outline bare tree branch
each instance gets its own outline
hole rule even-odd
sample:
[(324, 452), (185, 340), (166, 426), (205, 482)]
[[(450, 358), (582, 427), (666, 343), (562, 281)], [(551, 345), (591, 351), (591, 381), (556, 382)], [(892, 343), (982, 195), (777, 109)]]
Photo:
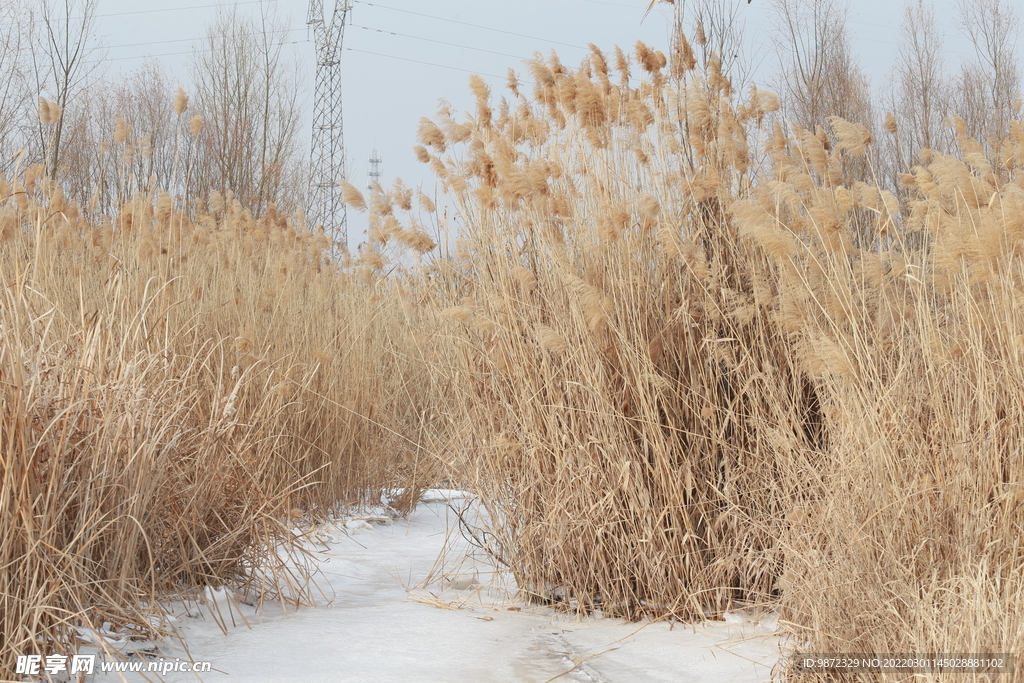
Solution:
[(52, 98), (58, 108), (55, 120), (40, 123), (38, 130), (40, 144), (44, 151), (47, 174), (52, 178), (57, 178), (64, 140), (68, 106), (72, 104), (87, 82), (96, 76), (102, 64), (95, 54), (99, 48), (95, 27), (97, 0), (41, 0), (38, 17), (32, 23), (31, 57), (36, 90), (40, 96)]
[(957, 112), (964, 120), (971, 135), (991, 148), (1008, 136), (1010, 123), (1016, 115), (1014, 104), (1021, 92), (1021, 73), (1016, 54), (1016, 48), (1020, 30), (1020, 17), (1012, 5), (1001, 0), (958, 0), (961, 31), (971, 40), (975, 50), (975, 59), (963, 65), (959, 86), (959, 98), (956, 104)]
[(284, 49), (287, 26), (262, 6), (259, 23), (231, 9), (223, 11), (208, 29), (203, 50), (195, 53), (191, 67), (196, 109), (209, 124), (203, 134), (202, 153), (209, 172), (206, 177), (196, 177), (195, 182), (224, 193), (230, 191), (247, 206), (258, 212), (282, 198), (285, 169), (297, 159), (301, 118), (299, 96), (301, 91), (297, 65), (287, 60)]

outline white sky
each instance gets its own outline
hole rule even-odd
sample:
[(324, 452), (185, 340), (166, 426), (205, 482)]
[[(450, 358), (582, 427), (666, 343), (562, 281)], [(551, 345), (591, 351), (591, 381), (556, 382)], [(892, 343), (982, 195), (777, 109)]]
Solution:
[[(631, 46), (639, 39), (664, 50), (671, 6), (663, 4), (640, 24), (649, 0), (519, 0), (515, 1), (447, 0), (429, 3), (418, 0), (355, 1), (344, 43), (345, 134), (350, 180), (360, 187), (366, 186), (369, 154), (376, 148), (382, 161), (383, 184), (400, 176), (411, 186), (432, 183), (425, 167), (415, 162), (411, 149), (420, 116), (434, 116), (439, 98), (447, 98), (459, 111), (471, 109), (467, 83), (470, 70), (484, 75), (498, 94), (509, 66), (521, 71), (523, 58), (555, 48), (565, 64), (576, 65), (591, 42), (606, 50), (616, 45)], [(139, 0), (99, 0), (99, 34), (108, 47), (109, 77), (136, 67), (148, 56), (160, 59), (188, 89), (187, 63), (192, 41), (201, 38), (218, 5), (214, 0), (148, 0), (141, 8)], [(902, 0), (859, 0), (851, 2), (850, 25), (855, 51), (877, 92), (886, 89), (897, 47)], [(761, 52), (757, 81), (766, 86), (774, 73), (775, 58), (769, 51), (769, 0), (736, 0), (746, 21), (748, 45)], [(310, 110), (315, 60), (311, 31), (306, 27), (307, 0), (270, 0), (280, 15), (288, 19), (292, 29), (288, 37), (309, 74), (305, 106)], [(956, 31), (954, 0), (938, 0), (932, 4), (946, 36), (947, 68), (955, 69), (971, 48)], [(360, 241), (365, 219), (349, 214), (349, 233), (352, 246)], [(238, 2), (241, 12), (258, 13), (257, 2)], [(334, 0), (325, 0), (329, 14)]]

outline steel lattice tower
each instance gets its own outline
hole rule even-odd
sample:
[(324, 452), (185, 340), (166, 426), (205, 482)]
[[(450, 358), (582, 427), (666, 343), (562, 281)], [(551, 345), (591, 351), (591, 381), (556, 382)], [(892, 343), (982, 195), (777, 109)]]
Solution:
[(379, 156), (376, 148), (374, 148), (372, 153), (368, 160), (371, 165), (371, 169), (368, 173), (369, 180), (367, 188), (372, 190), (374, 183), (379, 184), (382, 173), (380, 169), (380, 165), (382, 161)]
[(328, 23), (324, 17), (323, 0), (310, 0), (307, 21), (314, 29), (317, 63), (314, 97), (313, 127), (311, 151), (309, 222), (312, 226), (322, 225), (335, 242), (347, 250), (346, 208), (341, 196), (340, 181), (345, 178), (343, 133), (341, 56), (344, 31), (348, 13), (351, 9), (351, 0), (335, 0), (333, 13)]

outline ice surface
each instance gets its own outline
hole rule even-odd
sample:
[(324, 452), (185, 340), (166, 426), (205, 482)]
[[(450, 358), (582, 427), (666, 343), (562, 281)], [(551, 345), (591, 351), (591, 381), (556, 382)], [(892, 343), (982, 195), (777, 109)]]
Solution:
[[(373, 515), (351, 515), (332, 524), (304, 530), (311, 550), (319, 559), (318, 604), (300, 609), (267, 601), (259, 610), (228, 589), (208, 587), (196, 602), (171, 606), (182, 642), (162, 642), (158, 652), (140, 657), (143, 662), (158, 658), (209, 661), (215, 671), (201, 675), (207, 682), (294, 683), (434, 683), (548, 682), (575, 683), (587, 681), (669, 683), (709, 682), (752, 683), (769, 680), (780, 651), (772, 622), (756, 624), (752, 616), (738, 611), (724, 621), (691, 626), (577, 618), (517, 601), (507, 576), (498, 573), (463, 539), (454, 507), (469, 505), (473, 499), (462, 491), (427, 491), (408, 518), (393, 520)], [(170, 683), (198, 680), (194, 673), (171, 672), (163, 678)], [(119, 680), (119, 675), (94, 675), (93, 682)], [(128, 681), (144, 681), (140, 675), (125, 675)]]

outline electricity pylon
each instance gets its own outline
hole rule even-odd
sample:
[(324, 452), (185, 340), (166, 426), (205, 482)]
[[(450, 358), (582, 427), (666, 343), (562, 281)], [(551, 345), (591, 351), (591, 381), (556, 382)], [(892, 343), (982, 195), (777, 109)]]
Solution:
[(382, 162), (375, 147), (372, 153), (368, 160), (371, 165), (371, 169), (367, 174), (369, 178), (367, 189), (373, 189), (375, 183), (379, 184), (382, 173), (380, 166)]
[(327, 234), (343, 248), (347, 248), (346, 208), (341, 195), (340, 182), (345, 176), (344, 162), (345, 158), (343, 138), (341, 58), (343, 36), (348, 13), (351, 9), (351, 0), (335, 0), (333, 12), (328, 22), (324, 17), (323, 0), (310, 0), (307, 23), (313, 26), (317, 57), (312, 136), (309, 217), (311, 226), (323, 225)]

